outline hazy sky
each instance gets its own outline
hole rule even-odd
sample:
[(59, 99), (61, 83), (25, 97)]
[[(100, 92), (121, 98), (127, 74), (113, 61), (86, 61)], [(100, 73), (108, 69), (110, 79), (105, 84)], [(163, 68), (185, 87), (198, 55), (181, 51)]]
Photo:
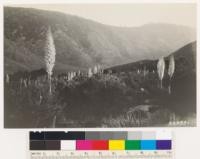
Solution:
[(44, 4), (36, 5), (30, 4), (32, 5), (18, 5), (21, 7), (25, 7), (57, 11), (75, 15), (94, 20), (105, 24), (119, 26), (138, 26), (142, 25), (146, 23), (169, 23), (185, 25), (192, 27), (196, 27), (196, 4), (188, 3), (172, 3), (165, 4), (159, 3), (161, 4), (68, 4), (48, 5)]

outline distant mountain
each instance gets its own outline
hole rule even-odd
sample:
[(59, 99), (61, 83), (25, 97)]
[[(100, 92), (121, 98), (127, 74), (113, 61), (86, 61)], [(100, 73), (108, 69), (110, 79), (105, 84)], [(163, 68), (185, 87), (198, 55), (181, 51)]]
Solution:
[[(185, 75), (189, 75), (194, 74), (196, 77), (196, 42), (192, 42), (174, 52), (169, 55), (165, 57), (166, 67), (165, 73), (167, 74), (168, 65), (169, 61), (169, 57), (170, 55), (174, 55), (175, 63), (175, 71), (174, 75), (175, 79), (178, 79), (185, 76)], [(112, 67), (106, 69), (105, 72), (108, 72), (108, 70), (112, 70), (113, 73), (124, 72), (128, 72), (135, 71), (139, 70), (142, 71), (145, 69), (149, 71), (150, 72), (155, 71), (156, 73), (157, 69), (157, 64), (158, 60), (140, 60), (142, 61), (134, 62), (130, 63), (116, 66)]]
[[(166, 69), (168, 69), (168, 63), (169, 57), (170, 55), (174, 55), (175, 63), (176, 64), (175, 68), (175, 74), (180, 75), (187, 73), (196, 72), (196, 42), (193, 42), (188, 44), (174, 52), (165, 57), (166, 65)], [(116, 66), (112, 67), (106, 69), (106, 71), (111, 70), (115, 73), (120, 72), (128, 72), (132, 71), (143, 70), (145, 69), (151, 72), (157, 70), (157, 64), (158, 60), (140, 60), (142, 61), (134, 62), (130, 63)], [(165, 72), (167, 72), (166, 70)]]
[(54, 72), (62, 72), (72, 70), (85, 70), (97, 64), (101, 65), (104, 67), (108, 67), (120, 64), (146, 59), (155, 59), (161, 56), (165, 56), (192, 41), (196, 40), (196, 36), (195, 29), (183, 26), (179, 26), (171, 24), (149, 24), (139, 27), (115, 27), (101, 24), (93, 21), (78, 17), (57, 12), (32, 9), (5, 7), (4, 10), (4, 56), (5, 72), (10, 73), (18, 71), (27, 70), (29, 71), (39, 69), (45, 66), (43, 61), (45, 36), (47, 27), (51, 26), (55, 42), (56, 52), (57, 52)]

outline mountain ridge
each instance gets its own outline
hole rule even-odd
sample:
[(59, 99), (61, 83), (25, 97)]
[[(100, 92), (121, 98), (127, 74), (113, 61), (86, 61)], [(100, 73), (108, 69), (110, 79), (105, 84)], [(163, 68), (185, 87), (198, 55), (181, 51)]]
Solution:
[[(178, 49), (167, 56), (164, 57), (166, 64), (165, 70), (166, 69), (168, 69), (168, 64), (170, 56), (173, 55), (175, 60), (175, 73), (179, 73), (178, 74), (177, 76), (181, 76), (181, 74), (185, 74), (185, 71), (192, 73), (190, 72), (196, 72), (196, 41), (193, 42), (188, 44)], [(115, 73), (120, 72), (122, 72), (137, 71), (137, 70), (144, 71), (144, 68), (145, 69), (151, 72), (157, 70), (157, 64), (158, 60), (143, 60), (139, 61), (128, 63), (121, 65), (114, 66), (106, 69), (106, 72), (110, 70)], [(166, 70), (165, 72), (167, 72)]]
[(55, 72), (62, 72), (72, 70), (81, 70), (86, 71), (89, 67), (93, 67), (95, 64), (99, 64), (105, 67), (110, 67), (118, 64), (127, 63), (133, 61), (138, 61), (144, 59), (155, 59), (162, 55), (166, 55), (174, 51), (184, 45), (196, 39), (195, 30), (182, 26), (178, 26), (171, 24), (162, 24), (162, 28), (159, 24), (151, 24), (151, 28), (146, 25), (141, 27), (132, 27), (128, 28), (105, 25), (95, 21), (68, 14), (50, 11), (34, 9), (20, 8), (4, 7), (4, 42), (5, 72), (11, 73), (23, 70), (27, 70), (30, 71), (35, 69), (39, 69), (44, 67), (43, 57), (44, 53), (44, 39), (47, 26), (51, 26), (55, 43), (57, 53), (56, 57)]

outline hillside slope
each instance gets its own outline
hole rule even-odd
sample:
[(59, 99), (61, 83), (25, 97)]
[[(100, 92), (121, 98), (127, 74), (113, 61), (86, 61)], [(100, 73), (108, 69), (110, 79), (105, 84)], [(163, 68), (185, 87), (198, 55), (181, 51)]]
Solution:
[(164, 55), (167, 55), (171, 52), (196, 39), (195, 34), (195, 30), (184, 26), (180, 26), (169, 24), (149, 24), (139, 27), (122, 28), (105, 25), (89, 20), (82, 18), (57, 12), (20, 8), (4, 7), (4, 46), (5, 68), (5, 72), (11, 73), (23, 70), (29, 70), (29, 71), (42, 68), (44, 65), (43, 59), (44, 53), (44, 39), (47, 27), (51, 26), (55, 42), (56, 52), (57, 52), (56, 59), (55, 72), (61, 72), (71, 70), (79, 70), (77, 69), (85, 70), (89, 67), (99, 64), (105, 67), (107, 67), (119, 64), (146, 59), (154, 59)]
[[(180, 121), (187, 121), (186, 126), (195, 126), (196, 120), (196, 68), (195, 64), (196, 58), (196, 42), (187, 45), (174, 52), (175, 60), (175, 72), (170, 82), (167, 72), (169, 55), (165, 59), (166, 67), (163, 82), (163, 88), (160, 87), (160, 81), (158, 77), (156, 68), (157, 60), (146, 60), (110, 68), (105, 70), (104, 73), (99, 73), (89, 77), (86, 75), (79, 75), (68, 81), (65, 76), (53, 75), (52, 80), (52, 94), (47, 93), (49, 89), (49, 85), (43, 69), (29, 72), (19, 72), (14, 75), (10, 75), (10, 79), (6, 78), (4, 84), (4, 102), (5, 100), (4, 115), (5, 127), (10, 128), (29, 128), (38, 127), (36, 128), (52, 127), (52, 122), (57, 127), (117, 127), (160, 126), (169, 126), (169, 121), (173, 120)], [(171, 93), (168, 92), (168, 87), (171, 83)], [(56, 123), (54, 122), (55, 117), (56, 115)]]
[[(172, 53), (165, 57), (165, 59), (168, 66), (168, 59), (170, 55), (174, 55), (175, 60), (176, 64), (175, 74), (178, 73), (180, 74), (181, 73), (185, 72), (186, 70), (191, 72), (196, 70), (196, 42), (192, 42), (178, 49)], [(145, 68), (150, 71), (156, 71), (157, 64), (157, 60), (141, 60), (141, 61), (129, 63), (127, 64), (114, 66), (107, 69), (105, 70), (111, 70), (114, 72), (126, 72), (133, 71), (142, 70)]]
[[(175, 63), (175, 71), (171, 81), (172, 94), (170, 95), (167, 93), (169, 84), (168, 66), (169, 60), (169, 56), (165, 57), (165, 72), (163, 80), (163, 86), (164, 86), (163, 90), (156, 90), (158, 87), (159, 81), (157, 73), (157, 60), (145, 60), (133, 63), (112, 67), (104, 71), (108, 73), (110, 69), (114, 73), (120, 77), (125, 78), (123, 77), (129, 76), (129, 78), (133, 78), (136, 83), (143, 83), (139, 86), (142, 87), (149, 92), (148, 96), (151, 98), (156, 98), (153, 100), (160, 101), (159, 105), (161, 105), (173, 110), (178, 113), (181, 114), (193, 113), (196, 112), (196, 42), (192, 42), (172, 53), (174, 55)], [(144, 70), (148, 71), (143, 79), (142, 77), (143, 82), (136, 77), (143, 75)], [(133, 76), (135, 77), (130, 77), (130, 72), (136, 72), (140, 69), (140, 74)]]

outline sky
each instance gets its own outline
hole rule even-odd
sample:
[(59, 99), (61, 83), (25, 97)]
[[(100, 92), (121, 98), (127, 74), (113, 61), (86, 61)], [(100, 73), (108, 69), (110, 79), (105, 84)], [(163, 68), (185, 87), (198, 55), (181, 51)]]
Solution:
[(118, 26), (128, 27), (139, 26), (149, 23), (168, 23), (172, 24), (183, 25), (195, 28), (196, 26), (196, 3), (153, 3), (149, 4), (145, 3), (135, 4), (134, 3), (130, 4), (126, 4), (122, 3), (123, 4), (52, 4), (48, 4), (50, 5), (45, 4), (17, 5), (18, 7), (33, 8), (47, 10), (57, 11), (69, 14), (75, 15), (89, 19), (105, 24), (109, 25)]

